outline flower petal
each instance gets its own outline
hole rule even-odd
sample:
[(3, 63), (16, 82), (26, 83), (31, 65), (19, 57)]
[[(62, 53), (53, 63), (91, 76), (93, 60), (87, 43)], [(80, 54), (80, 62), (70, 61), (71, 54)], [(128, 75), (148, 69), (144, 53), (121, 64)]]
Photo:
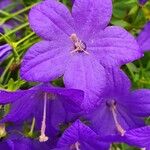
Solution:
[[(17, 94), (9, 93), (8, 95), (10, 98), (11, 100), (11, 96), (14, 100), (14, 96), (18, 94), (19, 96), (19, 97), (15, 97), (16, 99), (17, 100), (12, 102), (14, 103), (11, 104), (11, 109), (9, 113), (0, 121), (3, 122), (9, 122), (7, 121), (12, 122), (23, 121), (32, 115), (33, 112), (35, 111), (37, 103), (38, 103), (38, 100), (36, 99), (40, 99), (40, 95), (39, 94), (36, 98), (35, 96), (36, 92), (35, 90), (26, 90), (26, 92), (25, 90), (23, 94), (23, 91), (17, 92)], [(22, 95), (20, 98), (20, 92)]]
[(88, 55), (76, 54), (72, 56), (71, 61), (68, 65), (64, 75), (64, 80), (66, 87), (70, 88), (79, 89), (83, 90), (85, 93), (85, 98), (83, 102), (83, 107), (86, 109), (93, 106), (97, 101), (97, 97), (96, 95), (100, 93), (105, 86), (105, 73), (104, 69), (98, 62), (98, 61), (89, 55)]
[(73, 24), (73, 19), (67, 7), (61, 3), (57, 1), (53, 0), (49, 0), (42, 2), (31, 9), (29, 16), (29, 22), (32, 29), (41, 37), (46, 40), (56, 40), (60, 41), (65, 38), (68, 38), (69, 40), (69, 36), (73, 33), (74, 33)]
[(100, 0), (75, 0), (72, 11), (72, 15), (75, 21), (77, 31), (80, 37), (84, 38), (88, 38), (89, 36), (92, 32), (96, 33), (101, 29), (105, 28), (109, 22), (111, 18), (112, 12), (112, 1), (110, 0), (104, 0), (106, 1)]
[(12, 50), (12, 48), (9, 44), (5, 44), (1, 46), (0, 47), (0, 62), (1, 62), (5, 59), (6, 59), (9, 54), (11, 54)]
[(21, 69), (21, 77), (24, 79), (31, 81), (39, 81), (46, 82), (50, 80), (52, 80), (61, 76), (62, 76), (65, 70), (65, 66), (68, 60), (68, 58), (67, 54), (70, 54), (68, 53), (67, 53), (69, 49), (68, 46), (63, 43), (62, 42), (63, 46), (58, 42), (55, 42), (41, 41), (30, 48), (23, 59), (23, 61)]
[(128, 63), (142, 57), (142, 54), (136, 41), (132, 35), (122, 28), (121, 27), (113, 26), (109, 26), (103, 32), (102, 30), (96, 38), (96, 36), (90, 39), (88, 43), (87, 44), (87, 48), (89, 51), (89, 53), (93, 53), (94, 56), (98, 58), (101, 64), (106, 67), (119, 65), (120, 66), (124, 64)]
[(150, 33), (150, 22), (148, 22), (145, 26), (143, 30), (142, 30), (137, 38), (137, 40), (140, 46), (140, 50), (144, 52), (145, 51), (146, 51), (150, 50), (150, 35), (149, 37)]
[(150, 145), (150, 126), (145, 126), (145, 127), (134, 129), (129, 131), (125, 134), (126, 138), (126, 142), (131, 145), (133, 145), (141, 147), (149, 147)]
[(131, 93), (130, 99), (125, 99), (127, 100), (123, 102), (127, 104), (125, 105), (128, 105), (128, 108), (131, 108), (130, 111), (131, 112), (136, 115), (138, 116), (145, 117), (149, 117), (150, 115), (150, 90), (146, 89), (142, 89), (140, 90), (136, 90)]
[(80, 144), (80, 149), (85, 150), (97, 150), (95, 149), (107, 150), (109, 148), (109, 144), (103, 143), (98, 140), (97, 139), (98, 136), (97, 136), (95, 132), (92, 131), (89, 127), (85, 125), (81, 122), (78, 119), (76, 122), (72, 124), (72, 126), (65, 130), (64, 134), (62, 136), (58, 142), (58, 148), (66, 147), (67, 146), (69, 147), (73, 145), (77, 142), (81, 143)]

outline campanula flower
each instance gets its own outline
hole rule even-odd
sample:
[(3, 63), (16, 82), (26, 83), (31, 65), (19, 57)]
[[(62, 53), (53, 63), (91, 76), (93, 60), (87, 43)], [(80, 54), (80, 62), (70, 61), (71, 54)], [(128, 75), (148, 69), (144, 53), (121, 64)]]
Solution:
[(10, 55), (12, 51), (12, 47), (8, 44), (3, 44), (5, 45), (1, 45), (0, 48), (0, 62), (1, 62), (5, 59)]
[(150, 22), (148, 22), (144, 27), (144, 28), (139, 34), (137, 38), (137, 40), (139, 44), (141, 51), (144, 52), (150, 50)]
[(62, 136), (59, 140), (57, 146), (58, 147), (54, 150), (99, 150), (97, 149), (104, 150), (108, 150), (110, 146), (108, 143), (105, 143), (99, 140), (98, 139), (98, 135), (87, 126), (80, 121), (78, 119), (76, 122), (71, 125), (68, 129), (66, 129)]
[(119, 135), (124, 136), (125, 132), (129, 130), (138, 127), (144, 126), (144, 117), (148, 117), (150, 114), (150, 90), (144, 89), (139, 90), (131, 91), (131, 87), (129, 79), (121, 72), (115, 69), (110, 69), (107, 74), (108, 74), (108, 79), (107, 86), (104, 92), (104, 93), (99, 95), (99, 102), (96, 106), (95, 104), (95, 109), (91, 110), (87, 118), (90, 120), (91, 124), (91, 128), (97, 133), (101, 135)]
[(30, 117), (35, 117), (37, 127), (41, 129), (41, 134), (39, 138), (39, 142), (44, 142), (48, 140), (49, 137), (46, 135), (56, 135), (59, 129), (59, 126), (67, 121), (67, 119), (71, 119), (71, 117), (74, 117), (79, 110), (74, 103), (74, 101), (80, 101), (83, 97), (83, 92), (78, 90), (60, 88), (56, 88), (48, 85), (43, 84), (45, 85), (40, 85), (32, 88), (28, 90), (20, 90), (15, 92), (1, 91), (0, 92), (0, 104), (4, 104), (11, 103), (11, 109), (9, 113), (1, 120), (2, 123), (7, 122), (18, 122), (26, 120), (32, 118)]
[(73, 5), (71, 13), (69, 9), (66, 6), (59, 2), (54, 0), (47, 0), (35, 6), (31, 9), (29, 16), (29, 21), (31, 28), (35, 31), (37, 35), (44, 39), (30, 48), (24, 56), (22, 65), (21, 70), (21, 77), (28, 81), (37, 81), (46, 82), (57, 78), (63, 76), (64, 78), (64, 82), (66, 87), (78, 89), (85, 91), (85, 99), (83, 107), (87, 108), (94, 104), (97, 98), (96, 94), (103, 89), (106, 84), (105, 71), (105, 67), (119, 67), (124, 64), (133, 61), (142, 56), (137, 43), (133, 36), (124, 29), (120, 27), (116, 26), (107, 26), (111, 18), (112, 12), (112, 0), (105, 0), (105, 2), (102, 0), (76, 0)]

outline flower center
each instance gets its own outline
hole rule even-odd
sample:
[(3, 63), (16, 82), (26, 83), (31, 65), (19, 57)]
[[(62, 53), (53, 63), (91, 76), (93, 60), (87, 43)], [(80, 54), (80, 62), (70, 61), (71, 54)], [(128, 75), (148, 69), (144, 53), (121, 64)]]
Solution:
[(110, 100), (106, 102), (106, 104), (110, 109), (112, 113), (112, 114), (115, 124), (116, 127), (118, 132), (122, 135), (120, 136), (124, 136), (125, 132), (126, 132), (122, 127), (119, 122), (117, 116), (117, 114), (116, 109), (117, 111), (116, 106), (117, 104), (115, 100), (111, 100), (110, 102)]
[(83, 52), (87, 54), (89, 54), (86, 50), (86, 44), (78, 38), (76, 34), (74, 32), (70, 37), (70, 38), (72, 41), (74, 45), (74, 48), (71, 52), (71, 53), (76, 52), (80, 53)]
[(47, 101), (48, 97), (46, 96), (48, 96), (46, 92), (44, 95), (44, 100), (43, 113), (43, 118), (41, 128), (41, 134), (39, 138), (39, 141), (41, 142), (45, 142), (49, 139), (48, 138), (45, 134), (46, 128), (46, 109)]
[(77, 141), (75, 144), (71, 145), (70, 150), (80, 150), (80, 143)]

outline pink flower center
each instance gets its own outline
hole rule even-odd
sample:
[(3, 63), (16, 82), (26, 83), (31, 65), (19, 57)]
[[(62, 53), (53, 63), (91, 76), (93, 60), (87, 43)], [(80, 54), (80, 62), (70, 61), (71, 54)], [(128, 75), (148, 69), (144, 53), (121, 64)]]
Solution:
[(74, 32), (70, 37), (70, 38), (72, 41), (74, 45), (74, 48), (71, 52), (71, 53), (76, 52), (80, 53), (83, 52), (87, 54), (89, 54), (86, 50), (86, 44), (78, 38), (76, 34)]

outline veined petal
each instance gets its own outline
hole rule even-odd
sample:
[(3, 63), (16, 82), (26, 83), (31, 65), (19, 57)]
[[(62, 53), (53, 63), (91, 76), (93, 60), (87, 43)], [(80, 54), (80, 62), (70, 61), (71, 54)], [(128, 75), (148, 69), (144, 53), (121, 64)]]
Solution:
[(74, 18), (77, 31), (80, 37), (85, 39), (88, 38), (91, 33), (93, 34), (93, 32), (96, 33), (101, 29), (104, 29), (107, 25), (109, 22), (111, 18), (112, 12), (112, 0), (104, 0), (106, 1), (100, 0), (75, 0), (73, 5), (72, 14), (73, 18)]
[(150, 50), (150, 22), (148, 22), (144, 27), (144, 29), (142, 30), (137, 38), (137, 41), (140, 47), (140, 49), (142, 52)]
[(69, 37), (73, 32), (74, 34), (73, 23), (73, 18), (72, 18), (68, 8), (60, 2), (53, 0), (48, 0), (43, 2), (42, 2), (31, 9), (29, 16), (29, 22), (32, 29), (41, 37), (46, 40), (55, 40), (60, 41), (63, 39), (69, 38)]
[(64, 75), (64, 80), (66, 87), (70, 88), (79, 89), (83, 90), (85, 93), (85, 98), (83, 102), (83, 107), (85, 108), (92, 107), (97, 101), (97, 94), (99, 94), (105, 86), (105, 72), (103, 67), (101, 66), (97, 60), (90, 56), (90, 54), (88, 55), (89, 56), (77, 54), (72, 56), (71, 61), (68, 65)]
[(0, 47), (0, 62), (1, 62), (6, 58), (7, 58), (8, 55), (11, 54), (12, 48), (9, 44), (5, 44), (1, 46)]
[(78, 145), (80, 149), (85, 150), (94, 150), (98, 149), (105, 150), (109, 149), (109, 144), (104, 143), (98, 140), (97, 137), (98, 137), (96, 133), (91, 129), (87, 126), (78, 120), (76, 122), (72, 124), (72, 126), (67, 129), (66, 129), (64, 133), (58, 142), (58, 148), (62, 148), (62, 147), (66, 148), (66, 147), (70, 148), (71, 147), (75, 147), (75, 143), (76, 144)]
[(16, 99), (16, 101), (13, 101), (12, 105), (11, 103), (11, 109), (9, 113), (0, 121), (3, 122), (11, 122), (24, 121), (26, 119), (30, 118), (34, 111), (36, 111), (37, 106), (38, 102), (37, 98), (39, 99), (41, 98), (40, 95), (35, 98), (36, 91), (32, 90), (26, 90), (26, 92), (25, 90), (23, 94), (23, 91), (20, 91), (22, 95), (20, 98), (20, 93), (18, 91), (17, 94), (9, 93), (9, 96), (11, 100), (11, 96), (14, 100), (14, 96), (18, 94), (19, 96), (19, 97), (15, 97)]
[(127, 63), (131, 62), (143, 56), (142, 55), (142, 54), (136, 41), (132, 35), (122, 28), (121, 27), (113, 26), (109, 26), (103, 31), (99, 32), (99, 35), (90, 39), (87, 44), (87, 48), (89, 51), (90, 52), (94, 54), (94, 56), (98, 58), (101, 64), (104, 64), (102, 65), (108, 67), (111, 66), (120, 66)]
[(131, 112), (136, 115), (138, 116), (145, 117), (149, 117), (150, 115), (150, 90), (146, 89), (142, 89), (140, 90), (136, 90), (131, 93), (130, 98), (126, 99), (126, 101), (124, 101), (124, 105), (125, 104), (125, 102), (129, 109), (130, 108), (131, 108), (130, 111)]
[(64, 45), (58, 43), (60, 42), (54, 42), (42, 41), (32, 46), (26, 54), (24, 58), (23, 57), (23, 61), (21, 69), (21, 77), (29, 81), (39, 81), (46, 82), (62, 76), (65, 70), (65, 67), (67, 63), (69, 57), (69, 53), (68, 52), (69, 48), (68, 45)]
[(125, 139), (126, 143), (127, 143), (131, 145), (135, 145), (136, 146), (149, 148), (150, 146), (150, 126), (144, 126), (146, 127), (137, 128), (129, 131), (125, 134), (126, 140)]

